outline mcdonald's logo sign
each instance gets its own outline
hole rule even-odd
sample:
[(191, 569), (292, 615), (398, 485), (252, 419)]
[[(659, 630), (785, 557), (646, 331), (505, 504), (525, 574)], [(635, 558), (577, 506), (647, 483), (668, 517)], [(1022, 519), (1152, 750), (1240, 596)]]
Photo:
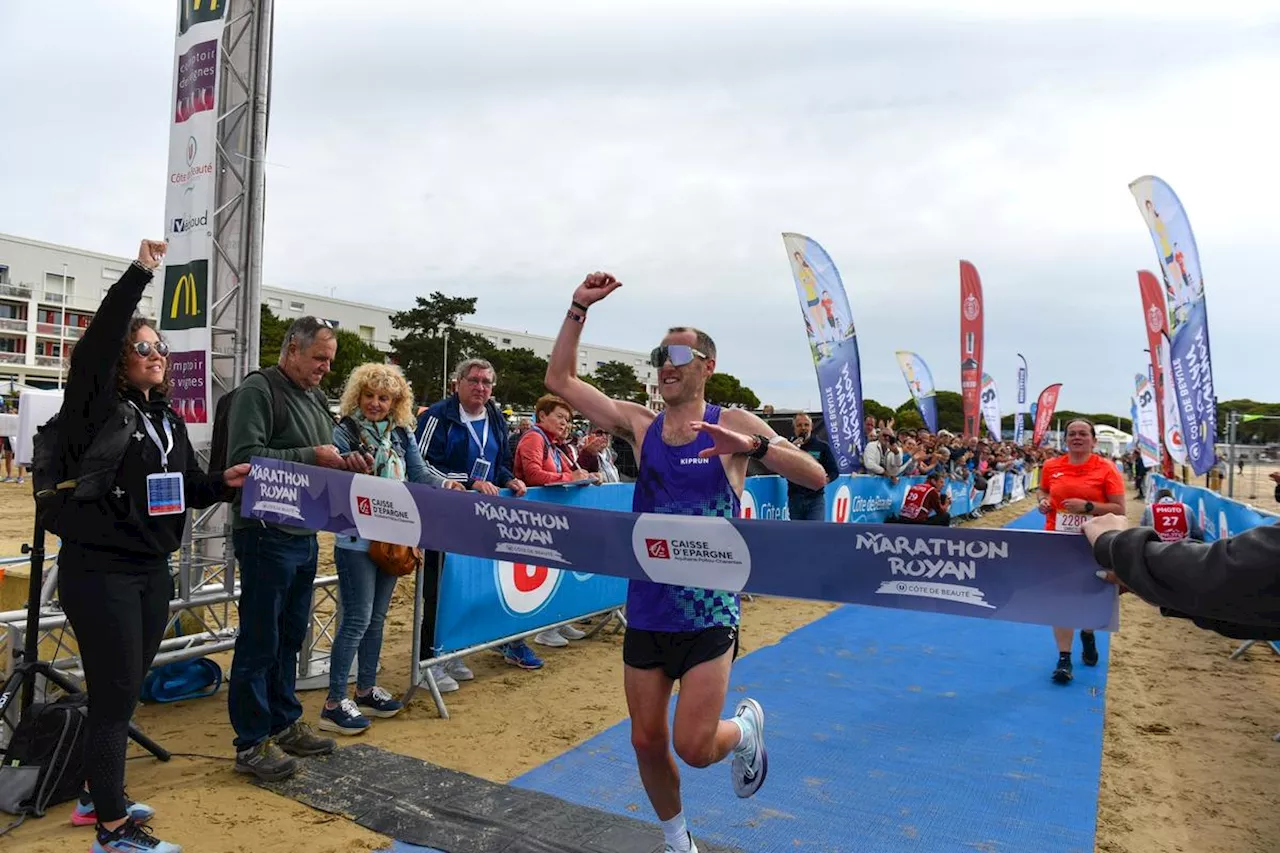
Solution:
[(161, 330), (181, 330), (206, 327), (208, 323), (208, 260), (199, 260), (166, 267), (163, 297), (159, 312)]
[(179, 35), (183, 35), (194, 25), (221, 19), (228, 0), (179, 0)]

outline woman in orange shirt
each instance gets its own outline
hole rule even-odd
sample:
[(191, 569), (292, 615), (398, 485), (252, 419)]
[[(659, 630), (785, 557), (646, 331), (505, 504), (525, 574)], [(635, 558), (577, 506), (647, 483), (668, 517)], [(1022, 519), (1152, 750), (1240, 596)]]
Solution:
[(566, 439), (572, 420), (572, 411), (567, 402), (558, 396), (547, 394), (540, 398), (535, 405), (536, 424), (522, 435), (516, 447), (513, 469), (515, 476), (530, 487), (588, 479), (593, 475), (578, 467), (568, 454), (558, 448)]
[[(1125, 489), (1122, 475), (1111, 462), (1094, 453), (1097, 432), (1091, 421), (1081, 418), (1068, 423), (1066, 429), (1067, 454), (1046, 461), (1042, 468), (1039, 490), (1039, 509), (1045, 516), (1045, 530), (1080, 533), (1083, 524), (1089, 517), (1108, 514), (1125, 515)], [(1054, 634), (1060, 656), (1051, 678), (1059, 684), (1069, 684), (1073, 677), (1072, 665), (1073, 629), (1054, 627)], [(1098, 656), (1094, 632), (1081, 630), (1082, 660), (1087, 666), (1097, 665)]]

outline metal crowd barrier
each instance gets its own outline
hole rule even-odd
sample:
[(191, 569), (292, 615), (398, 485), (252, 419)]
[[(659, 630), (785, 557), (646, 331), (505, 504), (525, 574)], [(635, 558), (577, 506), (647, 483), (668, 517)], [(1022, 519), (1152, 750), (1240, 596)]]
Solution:
[[(234, 557), (230, 561), (202, 558), (186, 546), (173, 559), (176, 596), (170, 603), (171, 616), (163, 642), (153, 665), (158, 666), (233, 650), (236, 630), (232, 604), (238, 600), (241, 592), (235, 576)], [(327, 684), (327, 664), (340, 613), (336, 574), (315, 577), (310, 623), (299, 662), (299, 689), (309, 689)], [(81, 681), (84, 673), (74, 645), (74, 633), (56, 600), (57, 568), (56, 553), (46, 558), (41, 596), (38, 645), (43, 659), (51, 659), (53, 665)], [(0, 682), (7, 678), (25, 640), (27, 613), (25, 609), (0, 611)], [(0, 558), (0, 566), (29, 565), (29, 557)], [(218, 538), (207, 534), (206, 541)]]

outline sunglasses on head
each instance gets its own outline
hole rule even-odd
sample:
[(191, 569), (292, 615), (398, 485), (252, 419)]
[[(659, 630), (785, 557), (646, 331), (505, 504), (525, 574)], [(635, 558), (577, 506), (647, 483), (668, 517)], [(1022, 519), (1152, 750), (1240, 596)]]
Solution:
[(650, 356), (650, 365), (656, 368), (661, 368), (669, 360), (674, 367), (682, 367), (691, 363), (695, 357), (706, 359), (706, 354), (688, 345), (660, 345), (652, 350)]
[(152, 351), (163, 357), (167, 357), (170, 352), (170, 348), (168, 344), (163, 341), (158, 341), (154, 343), (144, 340), (133, 342), (132, 348), (135, 353), (141, 357), (147, 357), (151, 355)]

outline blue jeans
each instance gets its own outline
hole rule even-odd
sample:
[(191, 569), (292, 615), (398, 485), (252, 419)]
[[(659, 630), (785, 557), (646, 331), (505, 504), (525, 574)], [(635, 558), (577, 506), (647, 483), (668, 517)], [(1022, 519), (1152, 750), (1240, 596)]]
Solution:
[(791, 520), (820, 521), (825, 521), (825, 493), (820, 492), (812, 494), (797, 494), (789, 497), (789, 514)]
[(337, 702), (347, 695), (347, 683), (353, 659), (358, 654), (357, 690), (366, 690), (375, 686), (377, 669), (383, 640), (384, 621), (399, 577), (380, 571), (367, 552), (335, 547), (334, 556), (339, 578), (341, 613), (340, 627), (331, 648), (329, 700)]
[(272, 527), (257, 526), (233, 530), (233, 541), (240, 572), (239, 628), (228, 687), (228, 712), (236, 735), (234, 743), (237, 750), (247, 749), (287, 729), (302, 716), (302, 707), (296, 695), (297, 657), (301, 649), (309, 622), (318, 553), (316, 535), (294, 536)]

